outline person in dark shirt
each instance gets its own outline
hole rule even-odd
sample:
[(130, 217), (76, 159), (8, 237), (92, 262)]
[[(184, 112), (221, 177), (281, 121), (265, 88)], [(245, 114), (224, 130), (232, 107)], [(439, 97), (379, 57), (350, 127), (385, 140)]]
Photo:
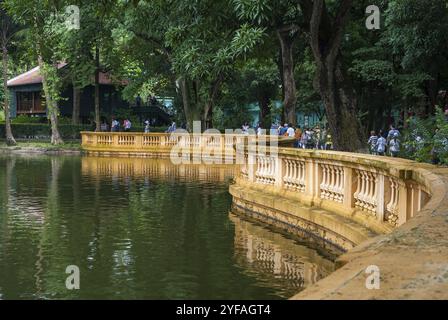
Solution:
[(142, 99), (139, 93), (136, 98), (136, 107), (141, 107), (142, 101)]

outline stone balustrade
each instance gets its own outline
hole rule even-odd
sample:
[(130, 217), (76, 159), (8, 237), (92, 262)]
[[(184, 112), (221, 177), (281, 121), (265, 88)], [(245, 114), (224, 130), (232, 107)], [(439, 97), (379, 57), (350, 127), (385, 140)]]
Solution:
[(219, 155), (223, 158), (232, 160), (235, 158), (237, 146), (243, 147), (252, 144), (271, 144), (288, 146), (292, 145), (293, 141), (287, 138), (274, 136), (261, 136), (237, 134), (231, 134), (205, 133), (199, 134), (177, 133), (172, 134), (164, 133), (107, 132), (81, 132), (82, 140), (82, 149), (89, 153), (93, 153), (135, 155), (155, 157), (169, 157), (171, 152), (175, 151), (179, 153), (186, 152), (190, 154), (209, 155)]
[[(245, 156), (235, 183), (230, 189), (236, 209), (254, 211), (261, 218), (273, 219), (283, 223), (296, 225), (300, 228), (313, 229), (313, 234), (346, 250), (375, 235), (389, 233), (395, 228), (405, 223), (419, 212), (431, 197), (431, 187), (425, 180), (423, 175), (407, 160), (365, 155), (326, 151), (302, 150), (287, 148), (258, 148), (258, 150), (244, 150)], [(321, 209), (334, 218), (316, 222), (317, 212), (309, 212), (314, 209)], [(339, 226), (335, 221), (338, 217), (342, 219)], [(287, 201), (291, 208), (284, 208)], [(343, 223), (350, 228), (340, 227)]]

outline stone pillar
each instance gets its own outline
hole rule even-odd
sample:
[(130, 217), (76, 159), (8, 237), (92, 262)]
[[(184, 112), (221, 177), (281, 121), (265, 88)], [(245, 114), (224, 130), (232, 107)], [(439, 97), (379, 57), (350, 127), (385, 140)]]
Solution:
[(284, 166), (284, 162), (282, 157), (280, 157), (277, 153), (275, 160), (276, 164), (275, 171), (275, 186), (280, 188), (283, 187)]
[(354, 201), (355, 183), (355, 179), (354, 170), (351, 168), (345, 167), (343, 168), (344, 172), (344, 196), (343, 203), (344, 207), (350, 209), (354, 207)]
[(143, 147), (143, 136), (140, 134), (138, 134), (134, 136), (134, 148), (137, 149), (142, 149)]
[(407, 221), (408, 209), (408, 200), (406, 183), (401, 181), (399, 182), (398, 193), (398, 218), (397, 225), (399, 226), (403, 224)]
[(322, 178), (322, 171), (319, 167), (319, 166), (318, 162), (316, 162), (310, 159), (307, 159), (305, 163), (305, 194), (313, 198), (318, 197), (320, 193), (320, 185)]
[(91, 141), (92, 141), (93, 146), (97, 146), (98, 144), (98, 134), (96, 133), (91, 133), (92, 137)]
[(385, 189), (385, 179), (384, 175), (380, 174), (379, 174), (376, 180), (377, 195), (376, 200), (377, 204), (376, 211), (377, 215), (377, 219), (382, 222), (384, 221), (385, 207), (385, 194), (386, 196)]
[(254, 182), (255, 180), (256, 161), (256, 153), (252, 152), (251, 153), (249, 149), (247, 163), (248, 176), (248, 180), (251, 182)]
[(118, 134), (113, 134), (113, 145), (114, 147), (118, 147), (119, 145), (119, 134), (117, 133)]

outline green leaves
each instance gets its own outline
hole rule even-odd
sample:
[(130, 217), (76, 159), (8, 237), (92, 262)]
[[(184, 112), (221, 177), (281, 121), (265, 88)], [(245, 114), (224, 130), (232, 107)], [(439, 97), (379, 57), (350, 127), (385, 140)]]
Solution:
[(230, 50), (233, 54), (234, 57), (247, 54), (256, 47), (255, 46), (261, 43), (266, 29), (258, 27), (253, 27), (248, 24), (243, 24), (240, 29), (236, 31), (235, 35), (232, 40)]
[(252, 21), (261, 24), (265, 22), (269, 21), (270, 12), (272, 11), (272, 1), (268, 0), (232, 0), (233, 5), (234, 3), (234, 8), (237, 13), (239, 19), (244, 20)]

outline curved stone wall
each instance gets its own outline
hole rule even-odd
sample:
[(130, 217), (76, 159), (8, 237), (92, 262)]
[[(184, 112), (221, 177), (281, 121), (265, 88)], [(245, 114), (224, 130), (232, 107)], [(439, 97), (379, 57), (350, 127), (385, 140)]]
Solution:
[[(298, 299), (327, 299), (414, 298), (446, 298), (448, 294), (448, 209), (446, 181), (448, 169), (439, 168), (402, 159), (336, 152), (281, 148), (257, 153), (246, 152), (246, 161), (230, 190), (233, 197), (235, 210), (273, 224), (280, 224), (290, 232), (305, 232), (347, 251), (336, 260), (340, 268), (328, 277), (294, 297)], [(367, 272), (369, 266), (379, 267), (381, 289), (369, 289), (365, 282), (369, 280)]]

